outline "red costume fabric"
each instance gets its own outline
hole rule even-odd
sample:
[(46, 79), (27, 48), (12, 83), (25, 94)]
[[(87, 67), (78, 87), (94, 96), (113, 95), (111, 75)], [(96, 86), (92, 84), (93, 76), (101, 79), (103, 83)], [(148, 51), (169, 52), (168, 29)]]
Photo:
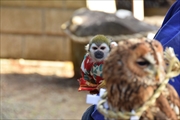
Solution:
[(90, 91), (90, 93), (98, 92), (97, 86), (101, 83), (103, 79), (102, 76), (103, 61), (101, 62), (95, 62), (97, 63), (93, 62), (93, 61), (89, 55), (90, 54), (86, 54), (81, 65), (81, 74), (82, 76), (79, 80), (80, 88), (79, 86), (79, 91), (84, 91), (82, 90), (89, 91)]

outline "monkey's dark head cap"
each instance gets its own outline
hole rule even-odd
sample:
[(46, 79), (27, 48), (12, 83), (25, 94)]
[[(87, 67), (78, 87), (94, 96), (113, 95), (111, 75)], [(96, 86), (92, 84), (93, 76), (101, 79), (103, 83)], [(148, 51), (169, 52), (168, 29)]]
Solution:
[(105, 44), (110, 45), (111, 40), (106, 37), (107, 36), (101, 35), (97, 35), (95, 36), (91, 39), (89, 43), (91, 44), (94, 43), (107, 43)]

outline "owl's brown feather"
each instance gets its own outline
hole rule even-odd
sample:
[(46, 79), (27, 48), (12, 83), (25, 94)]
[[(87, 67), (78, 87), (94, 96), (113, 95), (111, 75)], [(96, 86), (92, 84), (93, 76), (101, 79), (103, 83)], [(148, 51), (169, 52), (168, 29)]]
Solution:
[[(151, 98), (160, 84), (164, 80), (165, 72), (165, 66), (163, 58), (163, 47), (159, 42), (155, 40), (151, 41), (141, 40), (129, 40), (123, 41), (118, 44), (118, 46), (113, 49), (107, 58), (104, 63), (103, 70), (103, 76), (106, 81), (107, 96), (108, 98), (107, 100), (110, 107), (113, 111), (124, 111), (129, 112), (138, 108)], [(169, 85), (168, 84), (163, 92), (157, 99), (155, 105), (150, 107), (149, 109), (142, 114), (141, 119), (146, 119), (144, 118), (153, 119), (170, 119), (175, 120), (173, 119), (178, 119), (178, 115), (176, 114), (174, 109), (171, 108), (171, 102), (175, 107), (175, 104), (180, 111), (180, 100), (174, 88)]]
[[(180, 99), (177, 98), (179, 98), (177, 93), (171, 85), (167, 84), (166, 86), (166, 90), (164, 91), (163, 92), (157, 99), (156, 102), (157, 100), (156, 104), (160, 109), (168, 118), (172, 118), (172, 120), (177, 119), (177, 118), (180, 114), (180, 113), (176, 113), (180, 110)], [(177, 109), (178, 109), (178, 111), (174, 110)]]

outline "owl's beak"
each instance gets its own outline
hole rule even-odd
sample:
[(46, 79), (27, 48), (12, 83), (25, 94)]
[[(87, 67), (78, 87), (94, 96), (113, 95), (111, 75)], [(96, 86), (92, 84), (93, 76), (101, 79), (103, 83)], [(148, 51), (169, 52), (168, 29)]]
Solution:
[(160, 81), (161, 75), (161, 73), (159, 67), (150, 66), (144, 70), (149, 73), (149, 75), (153, 77), (153, 79), (154, 77), (156, 81)]
[(159, 81), (160, 75), (160, 70), (157, 69), (156, 73), (155, 71), (155, 80)]
[(155, 80), (159, 82), (162, 82), (164, 78), (164, 75), (161, 69), (161, 67), (159, 67), (156, 69), (155, 76)]

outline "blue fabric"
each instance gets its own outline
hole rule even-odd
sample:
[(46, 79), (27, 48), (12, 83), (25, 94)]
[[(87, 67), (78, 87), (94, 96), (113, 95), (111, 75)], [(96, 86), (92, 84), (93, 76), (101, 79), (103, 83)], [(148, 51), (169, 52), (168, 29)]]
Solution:
[[(177, 55), (178, 59), (180, 59), (180, 0), (177, 0), (171, 7), (167, 13), (165, 17), (161, 27), (157, 33), (154, 38), (162, 43), (162, 44), (164, 48), (169, 47), (173, 47), (174, 50), (176, 55)], [(180, 75), (169, 81), (169, 83), (175, 88), (179, 95), (180, 97)], [(94, 111), (91, 116), (95, 119), (93, 120), (104, 120), (104, 117), (98, 112), (96, 108), (95, 107)]]
[(100, 113), (98, 112), (97, 107), (94, 107), (94, 110), (91, 116), (93, 116), (91, 117), (95, 119), (93, 120), (104, 120), (104, 116)]
[(87, 109), (84, 113), (81, 119), (82, 120), (93, 120), (95, 119), (91, 116), (93, 112), (95, 107), (97, 106), (95, 105), (93, 105), (88, 108)]
[[(172, 47), (174, 49), (175, 53), (180, 61), (180, 0), (177, 0), (171, 7), (167, 13), (164, 19), (163, 23), (161, 27), (157, 33), (154, 38), (162, 43), (162, 44), (164, 48), (168, 47)], [(172, 79), (169, 83), (175, 88), (179, 95), (180, 97), (180, 75)]]

